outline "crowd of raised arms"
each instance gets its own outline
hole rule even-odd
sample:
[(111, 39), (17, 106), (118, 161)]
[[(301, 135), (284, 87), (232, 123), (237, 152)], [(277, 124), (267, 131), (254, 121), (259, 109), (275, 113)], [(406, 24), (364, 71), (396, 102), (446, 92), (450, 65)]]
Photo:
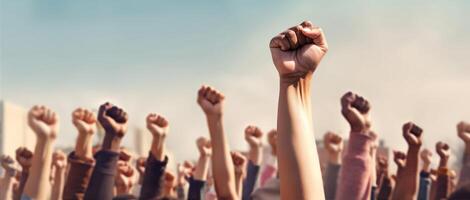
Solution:
[[(200, 199), (311, 200), (335, 199), (340, 200), (411, 200), (470, 199), (470, 123), (458, 122), (456, 135), (464, 142), (465, 146), (460, 170), (449, 169), (450, 145), (439, 141), (435, 146), (435, 152), (440, 160), (438, 166), (431, 166), (432, 151), (421, 148), (425, 134), (422, 128), (412, 122), (405, 123), (402, 128), (402, 135), (408, 146), (407, 152), (393, 151), (393, 160), (397, 167), (397, 172), (388, 171), (388, 159), (377, 155), (379, 133), (373, 131), (370, 113), (371, 106), (367, 99), (348, 91), (340, 100), (342, 114), (350, 126), (350, 130), (347, 148), (343, 148), (343, 137), (330, 131), (322, 137), (329, 161), (323, 171), (320, 165), (313, 131), (311, 107), (311, 81), (314, 71), (329, 48), (322, 29), (307, 21), (284, 31), (272, 38), (269, 45), (274, 64), (279, 74), (279, 90), (277, 128), (266, 133), (272, 156), (278, 160), (262, 167), (263, 145), (262, 138), (265, 133), (255, 125), (246, 126), (244, 137), (249, 146), (248, 154), (231, 151), (224, 127), (223, 119), (225, 98), (222, 92), (204, 84), (197, 93), (197, 102), (205, 115), (208, 127), (209, 137), (202, 136), (195, 141), (199, 154), (196, 162), (187, 161), (178, 165), (177, 170), (173, 172), (167, 166), (171, 158), (165, 146), (171, 123), (162, 115), (151, 113), (146, 117), (146, 125), (153, 138), (147, 157), (134, 158), (120, 143), (126, 137), (128, 116), (124, 110), (108, 102), (100, 106), (97, 115), (86, 109), (79, 108), (72, 112), (72, 122), (78, 133), (74, 151), (67, 155), (60, 151), (54, 151), (53, 146), (59, 132), (59, 115), (45, 106), (35, 106), (28, 112), (28, 124), (36, 135), (36, 144), (33, 150), (22, 147), (17, 148), (15, 158), (21, 169), (15, 169), (14, 155), (2, 155), (1, 164), (5, 172), (0, 182), (0, 199), (76, 199), (97, 200), (122, 199)], [(105, 131), (102, 143), (93, 147), (92, 140), (97, 122)]]

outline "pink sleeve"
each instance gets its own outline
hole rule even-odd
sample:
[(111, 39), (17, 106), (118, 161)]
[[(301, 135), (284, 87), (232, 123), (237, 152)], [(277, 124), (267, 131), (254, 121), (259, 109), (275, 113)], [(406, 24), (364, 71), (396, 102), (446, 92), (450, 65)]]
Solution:
[(276, 172), (277, 170), (274, 166), (270, 165), (267, 165), (264, 169), (262, 173), (261, 172), (260, 181), (260, 187), (264, 186), (267, 181), (271, 178), (276, 176)]
[(338, 186), (336, 196), (338, 200), (348, 200), (352, 199), (359, 200), (370, 200), (371, 190), (371, 167), (370, 147), (374, 139), (363, 133), (351, 133), (346, 154), (343, 159), (343, 164), (341, 168), (340, 176), (338, 182)]

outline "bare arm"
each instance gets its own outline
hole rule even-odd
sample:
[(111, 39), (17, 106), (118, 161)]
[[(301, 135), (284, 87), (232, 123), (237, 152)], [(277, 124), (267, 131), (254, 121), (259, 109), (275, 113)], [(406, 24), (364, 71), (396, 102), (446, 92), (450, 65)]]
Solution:
[(50, 185), (49, 180), (52, 160), (53, 144), (57, 135), (59, 122), (58, 117), (54, 112), (43, 106), (35, 106), (30, 111), (28, 115), (28, 121), (29, 125), (36, 134), (37, 136), (36, 144), (32, 160), (32, 164), (29, 176), (25, 186), (24, 193), (27, 196), (31, 198), (40, 200), (45, 199), (48, 197), (50, 190)]
[(448, 144), (442, 142), (438, 142), (436, 145), (436, 151), (440, 158), (437, 180), (436, 185), (437, 185), (435, 198), (436, 200), (445, 199), (450, 195), (450, 189), (449, 184), (450, 180), (448, 166), (448, 162), (450, 155), (450, 149)]
[(194, 178), (195, 180), (206, 181), (209, 169), (210, 161), (212, 154), (212, 148), (211, 141), (206, 138), (202, 137), (200, 137), (197, 141), (197, 146), (200, 153), (199, 160), (198, 160), (196, 168), (194, 172)]
[(310, 84), (313, 73), (328, 49), (324, 35), (321, 29), (313, 26), (311, 22), (303, 22), (303, 23), (288, 30), (274, 37), (270, 43), (270, 47), (272, 58), (280, 77), (280, 86), (278, 108), (277, 130), (279, 134), (277, 155), (279, 159), (279, 174), (281, 182), (281, 199), (324, 199), (322, 178), (313, 134), (312, 120), (311, 122)]
[(66, 163), (66, 157), (64, 153), (60, 151), (56, 151), (53, 155), (53, 166), (55, 169), (54, 181), (52, 187), (51, 199), (54, 200), (59, 200), (63, 199), (63, 191), (65, 183), (65, 174), (67, 161)]
[(13, 166), (14, 164), (14, 160), (9, 156), (1, 155), (0, 160), (1, 164), (4, 170), (4, 175), (5, 176), (0, 179), (0, 200), (4, 200), (11, 199), (13, 196), (13, 185), (15, 178), (16, 172), (17, 174), (16, 168), (15, 170)]
[(458, 135), (462, 140), (465, 144), (465, 150), (463, 154), (462, 162), (462, 166), (458, 183), (457, 188), (459, 188), (466, 184), (466, 183), (470, 183), (470, 123), (465, 122), (461, 121), (457, 126)]
[(246, 176), (246, 159), (244, 156), (237, 152), (232, 152), (231, 154), (235, 171), (235, 181), (237, 193), (239, 197), (241, 197), (243, 193), (243, 183)]

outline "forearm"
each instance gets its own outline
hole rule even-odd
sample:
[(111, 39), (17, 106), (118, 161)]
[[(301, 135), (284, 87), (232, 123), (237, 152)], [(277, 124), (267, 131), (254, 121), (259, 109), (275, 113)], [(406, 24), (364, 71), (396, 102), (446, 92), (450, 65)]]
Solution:
[(209, 168), (210, 161), (210, 157), (202, 155), (199, 158), (194, 174), (194, 178), (195, 180), (206, 181)]
[(392, 194), (393, 188), (393, 187), (391, 183), (391, 178), (387, 175), (382, 177), (384, 178), (381, 180), (381, 184), (377, 195), (377, 200), (389, 200)]
[(153, 153), (149, 153), (146, 164), (145, 168), (143, 181), (140, 193), (140, 199), (154, 199), (158, 197), (163, 193), (162, 182), (168, 160), (167, 156), (162, 160), (157, 160)]
[(236, 199), (237, 197), (235, 184), (235, 180), (234, 169), (231, 158), (229, 147), (224, 134), (223, 130), (222, 121), (222, 117), (214, 117), (208, 116), (207, 119), (210, 134), (212, 143), (213, 153), (212, 159), (214, 179), (216, 191), (219, 198)]
[(248, 156), (250, 161), (254, 163), (252, 164), (259, 165), (260, 165), (262, 161), (262, 146), (253, 146), (255, 147), (250, 147), (249, 156)]
[(84, 199), (88, 200), (89, 199), (110, 199), (113, 197), (113, 193), (117, 163), (119, 156), (118, 150), (101, 149), (95, 156), (96, 160), (96, 164), (94, 168), (87, 188), (85, 194)]
[(335, 199), (335, 197), (337, 186), (339, 172), (341, 168), (341, 166), (340, 164), (332, 163), (328, 163), (326, 170), (326, 174), (324, 182), (325, 194), (325, 198), (329, 200)]
[(281, 194), (281, 199), (324, 199), (323, 186), (321, 172), (318, 160), (311, 122), (309, 107), (310, 92), (307, 88), (311, 87), (308, 78), (299, 81), (293, 84), (281, 81), (280, 88), (278, 111), (278, 119), (277, 128), (279, 136), (278, 142), (279, 152), (278, 150), (279, 168), (279, 174), (282, 178), (281, 185), (281, 190), (286, 191)]
[(462, 162), (462, 167), (461, 169), (458, 183), (457, 188), (459, 188), (467, 183), (469, 183), (470, 181), (470, 144), (466, 144), (465, 147), (465, 151), (463, 155)]
[(49, 180), (51, 167), (53, 148), (53, 140), (49, 139), (37, 138), (34, 154), (32, 160), (32, 165), (30, 169), (30, 174), (25, 186), (24, 193), (27, 196), (33, 199), (46, 199), (49, 193), (50, 189), (50, 185)]
[(418, 161), (419, 147), (409, 147), (407, 154), (407, 158), (405, 167), (401, 170), (397, 177), (397, 181), (396, 188), (393, 195), (392, 199), (396, 200), (401, 199), (412, 199), (416, 198), (418, 186)]
[(448, 171), (447, 167), (443, 166), (441, 166), (438, 170), (438, 174), (436, 184), (437, 185), (436, 190), (435, 199), (437, 200), (446, 199), (449, 195), (450, 194), (449, 181), (450, 177), (449, 179)]
[(244, 180), (243, 175), (236, 175), (235, 178), (235, 182), (237, 194), (238, 197), (242, 197), (243, 193), (243, 182)]
[(56, 168), (55, 173), (54, 179), (54, 183), (52, 187), (51, 199), (54, 200), (61, 200), (63, 199), (62, 194), (63, 194), (63, 190), (65, 183), (65, 168), (59, 169), (61, 168)]
[(0, 179), (0, 200), (4, 200), (11, 199), (11, 198), (13, 195), (13, 190), (14, 174), (9, 174), (6, 171), (4, 177)]
[(78, 158), (83, 159), (88, 159), (92, 160), (93, 159), (92, 150), (92, 136), (91, 134), (83, 133), (79, 133), (79, 134), (76, 141), (75, 150), (75, 154)]
[(22, 168), (24, 169), (22, 170), (19, 182), (18, 190), (15, 192), (14, 196), (14, 200), (18, 200), (20, 199), (22, 194), (23, 194), (24, 188), (29, 176), (29, 169)]
[(77, 157), (73, 151), (68, 157), (68, 162), (70, 166), (70, 169), (68, 173), (66, 182), (64, 187), (63, 198), (66, 199), (82, 199), (87, 187), (90, 180), (94, 165), (94, 160), (84, 160)]

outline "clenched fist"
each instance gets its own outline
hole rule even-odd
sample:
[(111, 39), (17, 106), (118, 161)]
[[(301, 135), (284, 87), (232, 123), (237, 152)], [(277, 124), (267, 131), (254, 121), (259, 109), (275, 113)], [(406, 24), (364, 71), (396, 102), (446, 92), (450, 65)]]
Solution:
[(432, 157), (432, 153), (431, 151), (427, 149), (423, 149), (420, 154), (420, 157), (423, 163), (423, 169), (424, 171), (428, 171), (430, 170), (430, 166)]
[(252, 149), (253, 148), (258, 148), (262, 146), (262, 142), (261, 138), (263, 134), (261, 130), (258, 127), (249, 125), (251, 126), (246, 127), (245, 132), (245, 139)]
[(422, 129), (413, 123), (411, 122), (407, 122), (409, 123), (404, 124), (402, 130), (403, 128), (403, 136), (408, 144), (410, 146), (417, 147), (421, 146), (422, 142), (421, 137), (423, 131), (422, 130)]
[(237, 152), (231, 152), (231, 155), (235, 170), (235, 175), (236, 177), (240, 177), (243, 179), (245, 178), (246, 174), (246, 167), (247, 161), (246, 157), (241, 154)]
[(200, 156), (206, 157), (210, 157), (212, 154), (212, 148), (211, 141), (208, 139), (204, 137), (200, 137), (196, 140), (196, 144), (198, 149), (200, 153)]
[(209, 86), (207, 86), (203, 85), (200, 89), (199, 88), (197, 101), (200, 106), (204, 112), (207, 116), (216, 116), (220, 117), (222, 115), (223, 109), (223, 104), (225, 97), (222, 93)]
[(328, 153), (328, 157), (330, 162), (335, 164), (339, 164), (341, 161), (341, 153), (343, 150), (343, 141), (342, 137), (335, 133), (331, 132), (327, 132), (324, 136), (323, 140), (325, 149), (326, 149)]
[(6, 155), (2, 155), (1, 157), (0, 155), (0, 162), (2, 167), (6, 172), (7, 175), (11, 177), (15, 176), (16, 173), (16, 169), (14, 167), (14, 161), (10, 156)]
[(458, 136), (468, 145), (470, 145), (470, 124), (462, 121), (457, 125)]
[(106, 104), (101, 105), (99, 109), (98, 116), (98, 120), (105, 130), (106, 132), (114, 135), (120, 138), (122, 138), (125, 134), (127, 130), (127, 124), (128, 116), (126, 112), (120, 108), (117, 107), (109, 103), (104, 103)]
[(77, 108), (72, 114), (72, 121), (74, 125), (80, 133), (91, 134), (93, 134), (95, 127), (96, 122), (96, 118), (92, 112), (88, 110), (81, 108)]
[(371, 126), (371, 122), (369, 114), (370, 106), (369, 102), (364, 98), (358, 95), (351, 92), (346, 92), (341, 99), (341, 104), (342, 108), (341, 112), (350, 125), (352, 132), (363, 133), (368, 133)]
[(270, 144), (271, 148), (271, 152), (273, 156), (276, 156), (277, 154), (277, 138), (278, 136), (277, 131), (278, 130), (275, 129), (271, 130), (268, 134), (268, 143)]
[(57, 169), (65, 169), (65, 168), (67, 164), (67, 158), (64, 152), (58, 150), (54, 152), (52, 156), (52, 162), (53, 166)]
[(290, 81), (295, 81), (309, 73), (313, 73), (328, 49), (328, 46), (325, 37), (321, 28), (314, 26), (310, 21), (305, 21), (299, 25), (292, 27), (272, 38), (269, 44), (273, 61), (281, 78), (284, 78)]
[(450, 149), (449, 145), (443, 142), (440, 141), (436, 143), (436, 151), (440, 158), (439, 168), (440, 167), (446, 167), (450, 156)]
[(406, 157), (407, 157), (405, 153), (400, 151), (395, 151), (393, 152), (394, 156), (393, 159), (399, 170), (403, 168), (406, 164)]
[(154, 137), (165, 138), (169, 130), (169, 124), (167, 120), (163, 116), (155, 114), (152, 113), (147, 116), (147, 129), (151, 132)]
[(120, 160), (119, 160), (117, 164), (117, 173), (115, 177), (115, 183), (118, 195), (123, 194), (130, 194), (132, 188), (134, 184), (134, 177), (136, 174), (135, 175), (134, 170), (127, 162)]
[(32, 164), (32, 160), (33, 154), (30, 150), (24, 147), (19, 147), (16, 151), (16, 159), (17, 161), (20, 165), (22, 167), (23, 171), (28, 171)]
[(35, 132), (39, 139), (54, 139), (57, 137), (59, 126), (59, 119), (55, 112), (44, 106), (35, 106), (29, 111), (28, 116), (28, 123), (31, 128)]

